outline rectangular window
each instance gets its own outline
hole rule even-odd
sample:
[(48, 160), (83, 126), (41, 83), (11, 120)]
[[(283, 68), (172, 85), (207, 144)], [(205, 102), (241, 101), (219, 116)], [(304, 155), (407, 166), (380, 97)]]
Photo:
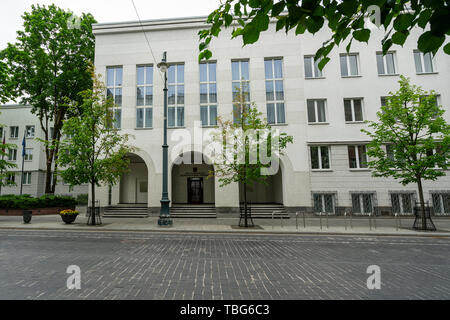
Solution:
[(443, 193), (432, 193), (432, 199), (434, 212), (437, 216), (438, 215), (450, 214), (450, 192), (445, 192)]
[(363, 120), (362, 99), (344, 99), (344, 103), (345, 119), (346, 122), (362, 122)]
[(19, 134), (19, 127), (17, 126), (11, 126), (10, 129), (10, 138), (18, 138)]
[(329, 146), (311, 146), (310, 148), (311, 162), (311, 167), (313, 170), (330, 169), (330, 163)]
[(341, 72), (341, 77), (357, 76), (359, 75), (358, 58), (358, 54), (341, 54), (340, 56)]
[(23, 175), (23, 184), (26, 185), (31, 185), (31, 181), (32, 173), (30, 172), (24, 172)]
[(367, 214), (372, 213), (374, 212), (373, 203), (373, 194), (367, 193), (360, 194), (356, 193), (352, 193), (354, 194), (351, 194), (352, 204), (352, 208), (353, 214)]
[(313, 194), (314, 204), (314, 212), (317, 213), (333, 213), (335, 212), (334, 207), (334, 195), (332, 194), (322, 194), (318, 193), (320, 194)]
[(412, 214), (413, 212), (413, 193), (391, 193), (391, 195), (392, 213), (396, 214)]
[[(249, 67), (249, 60), (237, 60), (231, 62), (232, 66), (232, 82), (233, 104), (233, 117), (235, 123), (239, 123), (242, 116), (242, 109), (250, 107), (250, 90)], [(239, 89), (243, 97), (243, 101), (244, 105), (241, 106), (236, 100), (238, 98), (237, 93), (238, 95)]]
[(319, 78), (323, 77), (323, 73), (319, 69), (318, 65), (320, 61), (316, 61), (314, 60), (314, 56), (305, 56), (304, 59), (305, 74), (305, 78)]
[(364, 145), (357, 145), (353, 146), (348, 146), (349, 167), (352, 169), (367, 168), (367, 163), (366, 146)]
[(136, 128), (152, 128), (152, 116), (153, 94), (153, 69), (154, 69), (152, 65), (145, 65), (141, 66), (137, 66), (137, 78), (136, 115)]
[(7, 184), (15, 184), (15, 173), (8, 173), (6, 177), (6, 180)]
[(277, 58), (275, 59), (266, 59), (264, 62), (265, 68), (266, 90), (267, 112), (267, 118), (269, 124), (276, 124), (285, 123), (284, 91), (283, 79), (282, 58)]
[(35, 134), (35, 126), (33, 125), (31, 126), (26, 126), (26, 138), (34, 138)]
[(27, 161), (32, 161), (33, 159), (33, 149), (25, 149), (25, 153), (24, 160)]
[(113, 124), (114, 128), (119, 129), (121, 128), (121, 110), (119, 109), (122, 105), (122, 96), (123, 74), (123, 67), (107, 67), (107, 98), (112, 98), (115, 104), (114, 111), (114, 122)]
[(216, 62), (209, 62), (205, 63), (201, 63), (199, 66), (200, 70), (200, 114), (201, 118), (202, 126), (213, 126), (217, 125), (217, 96), (216, 73)]
[(325, 99), (316, 99), (314, 100), (307, 100), (308, 120), (309, 123), (324, 123), (327, 121), (326, 118), (326, 111), (325, 107), (326, 101)]
[(420, 74), (425, 73), (431, 73), (435, 72), (435, 68), (433, 62), (433, 58), (430, 52), (425, 54), (417, 50), (414, 51), (414, 56), (416, 71), (416, 73)]
[(8, 149), (8, 160), (11, 161), (16, 161), (17, 159), (17, 149)]
[(389, 52), (384, 55), (384, 57), (382, 52), (377, 52), (376, 56), (377, 60), (377, 64), (378, 72), (379, 75), (391, 75), (396, 74), (395, 53), (393, 52)]
[(168, 127), (184, 127), (184, 64), (173, 64), (169, 66), (168, 73)]

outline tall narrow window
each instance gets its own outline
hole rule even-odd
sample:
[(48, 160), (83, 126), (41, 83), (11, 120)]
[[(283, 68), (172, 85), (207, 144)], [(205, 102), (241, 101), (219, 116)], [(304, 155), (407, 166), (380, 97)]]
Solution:
[(345, 119), (346, 122), (359, 122), (363, 121), (362, 100), (363, 99), (344, 99), (344, 103)]
[(33, 149), (29, 148), (27, 148), (26, 150), (25, 148), (25, 153), (24, 160), (27, 161), (32, 161), (33, 159)]
[(168, 73), (168, 127), (184, 127), (184, 103), (185, 105), (184, 96), (184, 64), (173, 64), (169, 66)]
[(122, 99), (123, 71), (123, 67), (107, 67), (107, 97), (113, 99), (115, 106), (113, 110), (114, 114), (114, 119), (113, 126), (116, 128), (121, 128), (121, 111), (120, 107), (122, 106)]
[(326, 169), (330, 169), (330, 161), (329, 150), (329, 146), (311, 146), (310, 148), (311, 162), (311, 168), (314, 170)]
[(147, 66), (137, 66), (137, 94), (136, 107), (136, 128), (152, 128), (152, 120), (153, 116), (152, 112), (153, 98), (153, 68), (152, 64)]
[(304, 58), (305, 78), (319, 78), (323, 77), (323, 73), (319, 70), (318, 63), (321, 61), (316, 61), (314, 60), (314, 56), (305, 56)]
[(17, 149), (8, 149), (8, 160), (11, 161), (17, 161)]
[(376, 56), (377, 60), (378, 74), (381, 75), (391, 75), (396, 74), (395, 57), (395, 53), (393, 52), (389, 52), (384, 55), (384, 57), (382, 52), (377, 52)]
[(216, 74), (216, 62), (208, 62), (199, 64), (200, 72), (200, 114), (201, 118), (202, 126), (213, 126), (217, 125), (217, 97)]
[(326, 112), (325, 108), (326, 100), (324, 99), (315, 99), (313, 100), (307, 100), (308, 122), (311, 123), (324, 123), (327, 121), (326, 116)]
[(341, 77), (357, 76), (359, 75), (358, 56), (358, 54), (341, 54), (340, 56), (341, 72)]
[(31, 181), (32, 173), (30, 172), (24, 172), (23, 175), (23, 184), (26, 185), (31, 185)]
[(242, 108), (248, 108), (250, 105), (250, 90), (249, 67), (249, 60), (237, 60), (232, 62), (232, 82), (233, 102), (235, 102), (237, 95), (240, 89), (242, 96), (243, 94), (244, 105), (242, 106), (233, 105), (233, 114), (235, 123), (239, 123), (242, 116)]
[(10, 138), (14, 138), (12, 139), (18, 138), (19, 132), (19, 127), (17, 126), (11, 126), (10, 129)]
[(366, 146), (364, 145), (358, 145), (354, 146), (348, 146), (349, 167), (352, 169), (367, 168), (367, 163)]
[(431, 73), (435, 72), (435, 68), (433, 62), (433, 58), (430, 52), (425, 54), (417, 50), (414, 51), (414, 56), (416, 71), (418, 74), (427, 73)]
[(266, 59), (264, 63), (265, 65), (266, 90), (267, 112), (267, 118), (269, 124), (276, 124), (285, 123), (285, 114), (284, 93), (283, 78), (282, 61), (281, 57), (276, 59)]

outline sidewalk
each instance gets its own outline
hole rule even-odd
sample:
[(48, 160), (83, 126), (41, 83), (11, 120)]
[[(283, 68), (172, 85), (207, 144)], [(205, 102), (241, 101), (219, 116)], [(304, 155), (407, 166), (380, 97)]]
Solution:
[(87, 226), (85, 215), (79, 215), (74, 224), (64, 224), (59, 216), (51, 216), (34, 216), (29, 224), (24, 224), (21, 216), (0, 216), (0, 229), (44, 230), (85, 231), (160, 232), (172, 232), (187, 233), (191, 232), (210, 233), (283, 234), (323, 234), (346, 235), (426, 236), (443, 237), (450, 237), (450, 218), (434, 218), (433, 221), (437, 229), (437, 232), (420, 232), (411, 229), (414, 220), (410, 218), (402, 218), (397, 229), (397, 222), (395, 218), (380, 217), (373, 221), (370, 229), (369, 218), (353, 218), (351, 228), (349, 219), (345, 220), (341, 217), (333, 217), (328, 220), (328, 229), (325, 217), (322, 220), (322, 228), (320, 228), (320, 219), (316, 217), (307, 217), (305, 229), (302, 217), (281, 220), (277, 219), (253, 219), (257, 228), (237, 228), (239, 218), (200, 219), (174, 218), (172, 227), (159, 227), (157, 223), (158, 217), (138, 218), (103, 218), (103, 224), (98, 226)]

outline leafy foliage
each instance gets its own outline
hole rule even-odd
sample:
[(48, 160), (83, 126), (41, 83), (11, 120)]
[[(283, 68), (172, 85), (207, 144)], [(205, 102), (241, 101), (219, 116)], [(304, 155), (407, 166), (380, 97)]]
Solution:
[[(385, 54), (393, 44), (403, 45), (414, 27), (418, 26), (424, 30), (418, 40), (418, 49), (425, 53), (431, 52), (435, 54), (444, 44), (446, 36), (450, 34), (450, 7), (447, 0), (427, 0), (423, 1), (411, 0), (281, 0), (226, 0), (207, 17), (208, 28), (200, 31), (199, 60), (212, 58), (212, 52), (207, 48), (213, 37), (218, 37), (223, 28), (232, 28), (232, 38), (242, 37), (244, 46), (258, 41), (261, 32), (268, 30), (271, 18), (276, 24), (276, 31), (285, 30), (286, 33), (295, 28), (295, 35), (299, 35), (307, 31), (313, 34), (324, 28), (328, 28), (332, 34), (331, 38), (322, 45), (316, 52), (316, 60), (322, 60), (321, 69), (326, 65), (329, 60), (328, 56), (332, 49), (348, 40), (347, 51), (350, 51), (352, 41), (368, 42), (371, 32), (365, 23), (365, 14), (373, 12), (371, 6), (378, 6), (380, 10), (380, 25), (385, 31), (385, 36), (381, 43)], [(450, 54), (450, 42), (444, 48), (445, 53)]]
[(114, 185), (118, 182), (122, 174), (128, 170), (129, 164), (128, 154), (136, 149), (128, 145), (129, 135), (119, 133), (113, 126), (114, 117), (113, 112), (114, 103), (111, 98), (105, 99), (105, 87), (91, 69), (91, 73), (94, 80), (93, 88), (79, 93), (83, 100), (82, 104), (75, 103), (69, 107), (69, 112), (80, 111), (80, 115), (71, 117), (64, 121), (62, 132), (68, 138), (61, 141), (58, 163), (62, 168), (60, 174), (66, 182), (73, 186), (87, 183), (91, 184), (93, 209), (95, 209), (95, 186), (102, 184)]
[(73, 197), (67, 196), (62, 196), (46, 195), (36, 198), (29, 195), (5, 195), (0, 197), (0, 208), (9, 209), (30, 209), (37, 208), (60, 207), (76, 207), (77, 201)]
[[(47, 171), (46, 186), (45, 193), (54, 193), (56, 179), (51, 183), (52, 170), (57, 171), (57, 166), (53, 165), (58, 156), (58, 145), (60, 140), (62, 123), (67, 115), (69, 103), (73, 101), (80, 103), (82, 98), (77, 93), (93, 86), (90, 74), (87, 70), (89, 65), (94, 58), (94, 37), (92, 33), (92, 24), (97, 21), (89, 14), (83, 14), (78, 27), (72, 27), (73, 19), (72, 13), (59, 8), (53, 5), (47, 6), (33, 5), (31, 12), (25, 12), (23, 16), (23, 30), (17, 31), (17, 42), (13, 44), (8, 44), (7, 48), (0, 52), (0, 88), (5, 96), (16, 99), (20, 97), (21, 103), (32, 105), (32, 112), (39, 117), (41, 127), (45, 135), (45, 147)], [(52, 137), (50, 128), (52, 121), (54, 129)], [(6, 66), (8, 75), (4, 76)], [(78, 113), (78, 109), (72, 111)]]

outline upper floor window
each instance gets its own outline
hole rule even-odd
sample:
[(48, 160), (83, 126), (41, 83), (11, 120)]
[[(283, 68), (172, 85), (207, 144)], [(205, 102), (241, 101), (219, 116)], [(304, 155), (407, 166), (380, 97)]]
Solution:
[(308, 122), (311, 123), (326, 123), (327, 119), (326, 118), (326, 100), (324, 99), (315, 99), (313, 100), (307, 100)]
[(275, 59), (266, 59), (264, 63), (265, 65), (266, 90), (267, 110), (267, 118), (269, 124), (274, 124), (285, 123), (284, 91), (283, 81), (282, 58), (277, 58)]
[(430, 52), (425, 54), (417, 50), (414, 51), (414, 56), (416, 71), (418, 74), (427, 73), (431, 73), (435, 72), (435, 67), (433, 62), (433, 58)]
[(329, 146), (311, 146), (310, 148), (311, 162), (311, 168), (314, 170), (326, 169), (330, 169), (330, 161), (329, 150)]
[(180, 127), (184, 126), (184, 64), (170, 64), (168, 71), (168, 127)]
[(321, 70), (319, 69), (318, 65), (320, 61), (316, 61), (314, 60), (314, 56), (305, 56), (304, 58), (305, 78), (322, 78), (323, 74)]
[(17, 149), (8, 149), (8, 160), (11, 161), (16, 161), (17, 159)]
[(30, 172), (24, 172), (23, 175), (23, 185), (31, 185), (31, 183), (32, 173)]
[(352, 146), (348, 146), (349, 168), (354, 169), (367, 168), (367, 161), (366, 146), (364, 145), (356, 145)]
[(201, 118), (202, 126), (213, 126), (217, 125), (217, 95), (216, 72), (216, 62), (207, 62), (199, 64), (200, 72), (200, 114)]
[[(250, 90), (249, 67), (249, 60), (236, 60), (231, 62), (232, 66), (232, 81), (233, 103), (233, 112), (234, 122), (237, 123), (239, 122), (242, 116), (242, 108), (248, 108), (250, 105)], [(244, 105), (239, 106), (235, 103), (238, 96), (239, 91), (240, 91)]]
[(24, 160), (27, 161), (32, 161), (33, 159), (33, 149), (27, 148), (26, 150), (25, 148), (25, 153)]
[(136, 105), (137, 105), (136, 112), (136, 128), (152, 128), (153, 113), (152, 115), (153, 93), (153, 65), (148, 65), (146, 66), (137, 66), (137, 96)]
[(10, 129), (10, 138), (18, 138), (19, 134), (19, 127), (17, 126), (11, 126)]
[(26, 126), (26, 138), (34, 138), (35, 134), (35, 126), (33, 125), (29, 126)]
[(362, 99), (344, 99), (345, 119), (346, 122), (359, 122), (363, 121)]
[(389, 52), (384, 55), (384, 57), (382, 52), (377, 52), (376, 56), (377, 60), (377, 64), (378, 72), (379, 75), (392, 75), (396, 74), (395, 52)]
[(107, 67), (107, 98), (111, 97), (116, 105), (120, 107), (122, 104), (122, 88), (123, 68), (121, 67)]
[(7, 173), (6, 180), (7, 184), (15, 184), (15, 173)]
[(342, 77), (357, 76), (359, 75), (358, 56), (358, 54), (342, 54), (340, 55), (341, 75)]

